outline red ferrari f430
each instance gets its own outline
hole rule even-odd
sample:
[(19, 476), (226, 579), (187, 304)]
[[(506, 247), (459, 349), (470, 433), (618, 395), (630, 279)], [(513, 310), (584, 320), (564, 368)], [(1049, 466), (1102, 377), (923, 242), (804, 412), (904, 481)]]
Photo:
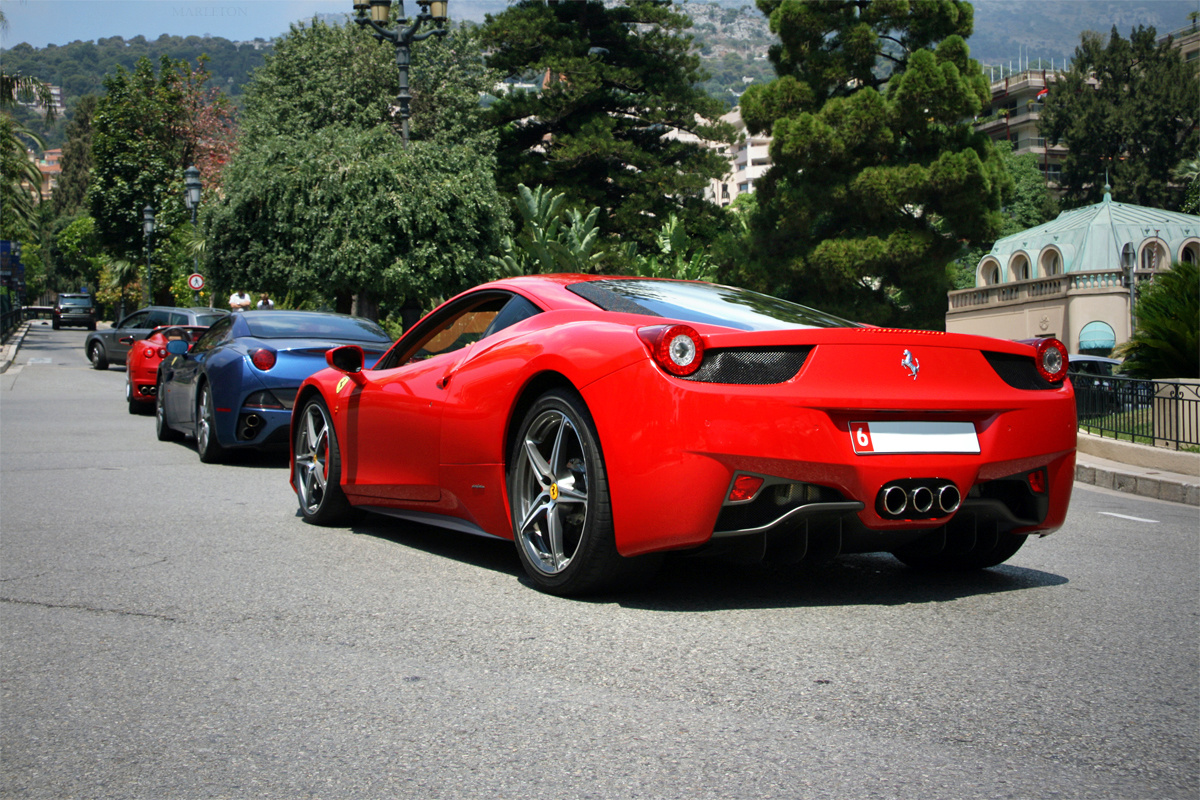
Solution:
[(449, 300), (412, 327), (368, 370), (359, 347), (345, 346), (327, 352), (329, 367), (306, 379), (298, 392), (291, 422), (292, 481), (304, 519), (319, 524), (343, 524), (352, 507), (512, 541), (531, 581), (542, 591), (566, 595), (599, 591), (651, 572), (664, 551), (730, 550), (783, 564), (845, 553), (889, 552), (910, 566), (937, 569), (987, 569), (1013, 556), (1029, 536), (1050, 534), (1063, 524), (1073, 484), (1077, 418), (1064, 345), (1053, 338), (1024, 343), (968, 335), (864, 326), (758, 293), (707, 283), (604, 276), (555, 275), (514, 278), (485, 284)]

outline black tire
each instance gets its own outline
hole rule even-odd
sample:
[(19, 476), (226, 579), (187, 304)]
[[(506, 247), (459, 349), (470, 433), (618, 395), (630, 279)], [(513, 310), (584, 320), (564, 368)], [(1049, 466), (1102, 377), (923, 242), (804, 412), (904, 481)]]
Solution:
[(195, 436), (199, 458), (204, 463), (217, 463), (222, 459), (223, 449), (218, 440), (215, 428), (215, 412), (210, 387), (206, 383), (201, 385), (197, 401), (195, 431)]
[(61, 324), (59, 320), (55, 319), (52, 322), (52, 330), (58, 330), (61, 328)]
[(137, 415), (143, 413), (143, 405), (134, 399), (134, 395), (131, 382), (127, 375), (126, 390), (125, 389), (129, 415)]
[(650, 575), (658, 566), (658, 557), (625, 558), (617, 553), (605, 463), (594, 424), (582, 399), (567, 390), (552, 390), (538, 398), (522, 421), (510, 452), (507, 469), (508, 494), (518, 555), (529, 578), (539, 590), (564, 597), (606, 591)]
[(180, 437), (179, 433), (170, 427), (167, 422), (164, 401), (164, 386), (161, 380), (158, 383), (155, 401), (155, 418), (156, 434), (159, 441), (177, 441)]
[(88, 357), (93, 368), (97, 370), (106, 370), (108, 367), (108, 360), (102, 343), (98, 341), (94, 341), (90, 346), (88, 352)]
[(87, 327), (89, 331), (95, 331), (96, 329), (96, 324), (94, 321), (89, 323)]
[(1021, 547), (1027, 539), (1027, 534), (1003, 534), (993, 537), (985, 537), (972, 549), (962, 553), (939, 552), (934, 554), (922, 552), (918, 541), (912, 548), (903, 548), (894, 552), (893, 555), (908, 566), (918, 569), (936, 571), (967, 571), (984, 569), (999, 565), (1013, 556)]
[(340, 449), (328, 409), (322, 398), (317, 396), (307, 402), (303, 407), (296, 430), (294, 443), (293, 476), (301, 513), (306, 522), (324, 526), (344, 524), (350, 519), (352, 508), (340, 485)]

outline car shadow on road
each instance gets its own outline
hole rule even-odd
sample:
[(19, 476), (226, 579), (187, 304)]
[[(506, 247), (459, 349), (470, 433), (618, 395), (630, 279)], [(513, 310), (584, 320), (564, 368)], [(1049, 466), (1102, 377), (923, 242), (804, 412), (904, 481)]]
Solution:
[(882, 606), (945, 602), (976, 596), (1067, 584), (1067, 577), (1009, 564), (985, 570), (945, 573), (916, 570), (904, 565), (887, 553), (842, 556), (822, 564), (781, 567), (737, 564), (715, 558), (668, 558), (652, 583), (613, 599), (622, 606), (662, 611), (703, 611), (754, 608), (868, 605)]
[[(973, 596), (1065, 585), (1068, 578), (1034, 569), (1007, 564), (985, 570), (956, 573), (926, 572), (907, 567), (888, 554), (845, 555), (823, 564), (776, 567), (740, 564), (718, 557), (668, 556), (657, 574), (643, 585), (591, 597), (578, 598), (580, 602), (611, 604), (656, 611), (694, 612), (738, 609), (865, 605), (881, 606), (946, 602)], [(512, 543), (364, 513), (357, 517), (351, 530), (482, 569), (511, 576), (533, 591), (537, 591), (525, 575)]]

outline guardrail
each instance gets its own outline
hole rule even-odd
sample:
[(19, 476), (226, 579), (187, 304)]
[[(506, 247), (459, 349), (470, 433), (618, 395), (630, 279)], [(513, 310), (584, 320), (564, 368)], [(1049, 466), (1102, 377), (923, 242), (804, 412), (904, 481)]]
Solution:
[(1093, 434), (1179, 450), (1200, 450), (1200, 381), (1180, 380), (1151, 381), (1117, 376), (1107, 377), (1078, 374), (1071, 376), (1075, 392), (1079, 426)]

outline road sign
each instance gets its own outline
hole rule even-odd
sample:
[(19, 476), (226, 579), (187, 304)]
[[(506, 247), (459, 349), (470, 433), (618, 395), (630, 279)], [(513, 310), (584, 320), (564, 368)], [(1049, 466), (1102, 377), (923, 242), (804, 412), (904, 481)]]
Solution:
[(205, 285), (205, 279), (200, 273), (194, 273), (189, 275), (187, 280), (189, 288), (195, 291), (199, 291), (203, 289)]

